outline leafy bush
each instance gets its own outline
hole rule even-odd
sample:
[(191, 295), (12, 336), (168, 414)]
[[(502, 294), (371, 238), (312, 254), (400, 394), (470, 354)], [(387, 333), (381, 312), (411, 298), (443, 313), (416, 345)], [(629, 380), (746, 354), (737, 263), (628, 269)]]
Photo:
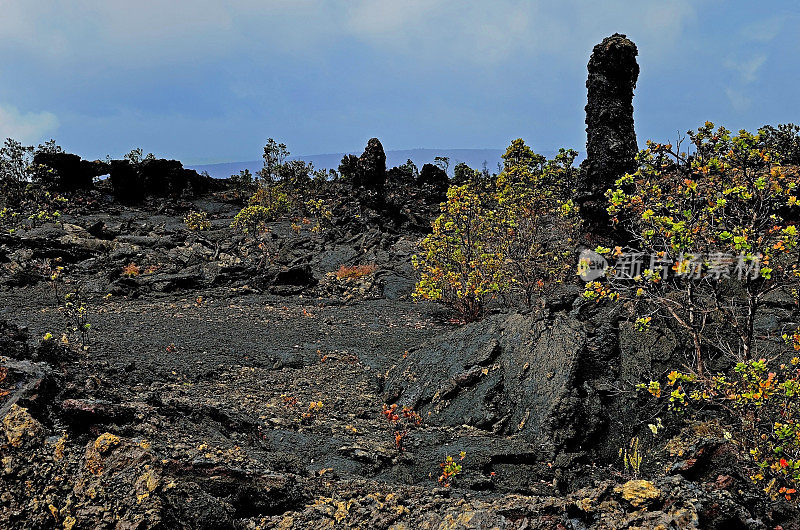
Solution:
[(800, 125), (791, 124), (781, 124), (776, 128), (772, 126), (765, 126), (759, 129), (759, 134), (770, 151), (776, 155), (781, 163), (788, 164), (800, 165)]
[[(634, 248), (598, 249), (602, 254), (618, 260), (608, 270), (605, 281), (589, 283), (586, 297), (596, 299), (620, 297), (635, 304), (638, 316), (658, 319), (687, 335), (693, 347), (699, 374), (704, 370), (704, 350), (709, 347), (741, 360), (752, 359), (755, 351), (755, 322), (768, 293), (778, 290), (790, 291), (798, 286), (798, 233), (791, 215), (796, 215), (799, 175), (775, 164), (773, 155), (760, 136), (743, 131), (735, 136), (722, 127), (715, 130), (713, 123), (707, 123), (695, 132), (688, 132), (694, 150), (688, 154), (669, 144), (648, 143), (648, 148), (639, 154), (639, 170), (618, 179), (615, 189), (607, 191), (609, 214), (629, 239)], [(734, 337), (720, 336), (720, 329), (732, 330)]]
[(281, 185), (265, 185), (260, 187), (251, 197), (247, 203), (251, 206), (261, 206), (266, 208), (271, 212), (271, 216), (276, 217), (288, 211), (290, 204), (288, 196)]
[(333, 214), (330, 208), (323, 199), (307, 199), (304, 204), (304, 208), (305, 212), (316, 220), (316, 224), (312, 228), (312, 232), (319, 233), (333, 225)]
[(451, 181), (455, 185), (463, 185), (469, 183), (476, 183), (482, 179), (482, 172), (471, 168), (464, 162), (459, 162), (454, 167), (453, 177)]
[(273, 138), (269, 138), (263, 150), (263, 167), (257, 174), (264, 184), (270, 184), (279, 180), (278, 176), (280, 169), (290, 152), (285, 144), (276, 142)]
[(507, 263), (514, 290), (522, 294), (526, 303), (530, 305), (534, 296), (540, 292), (544, 286), (563, 282), (572, 277), (574, 248), (580, 225), (577, 209), (571, 199), (577, 176), (577, 169), (573, 166), (577, 151), (560, 149), (558, 154), (552, 161), (534, 153), (521, 139), (516, 139), (504, 154), (504, 171), (497, 177), (496, 196), (503, 221), (510, 229), (508, 247)]
[(140, 164), (145, 161), (152, 161), (157, 159), (153, 153), (148, 153), (146, 156), (142, 148), (133, 148), (128, 154), (124, 155), (123, 159), (130, 162), (131, 164), (136, 165)]
[(231, 175), (229, 178), (230, 183), (235, 189), (243, 191), (252, 191), (255, 186), (256, 182), (255, 178), (248, 168), (239, 172), (239, 174)]
[(198, 211), (190, 211), (184, 219), (184, 223), (189, 230), (194, 231), (198, 231), (209, 230), (211, 226), (207, 213), (204, 211), (196, 212)]
[[(408, 159), (404, 164), (392, 168), (387, 171), (386, 180), (387, 185), (391, 187), (400, 188), (410, 186), (416, 181), (419, 176), (419, 170), (412, 160)], [(345, 167), (346, 171), (348, 168), (346, 165)]]
[(244, 207), (234, 218), (230, 226), (243, 232), (243, 233), (256, 234), (264, 229), (267, 223), (275, 219), (273, 213), (268, 207), (258, 205)]
[(10, 199), (20, 200), (19, 194), (24, 190), (25, 184), (33, 180), (46, 180), (48, 168), (34, 164), (35, 156), (59, 155), (63, 154), (62, 148), (56, 144), (54, 140), (50, 140), (36, 147), (30, 146), (25, 146), (21, 143), (11, 138), (6, 138), (0, 150), (0, 193), (0, 198), (4, 201), (0, 203), (7, 206)]
[(450, 187), (441, 214), (433, 223), (433, 233), (421, 242), (421, 252), (413, 258), (414, 267), (422, 273), (413, 296), (418, 299), (440, 300), (453, 306), (467, 321), (480, 318), (487, 302), (501, 294), (510, 297), (521, 295), (527, 304), (531, 303), (535, 294), (546, 285), (565, 281), (571, 277), (574, 241), (579, 225), (577, 211), (570, 199), (577, 171), (572, 165), (577, 152), (564, 150), (552, 161), (534, 153), (521, 139), (514, 141), (504, 156), (505, 168), (490, 187), (478, 177), (463, 185)]
[(447, 192), (447, 201), (442, 204), (442, 213), (433, 223), (433, 232), (420, 243), (421, 252), (412, 257), (412, 264), (422, 274), (413, 294), (415, 299), (440, 300), (451, 305), (467, 320), (476, 320), (482, 315), (485, 302), (496, 294), (509, 288), (511, 284), (505, 264), (510, 227), (506, 226), (498, 211), (488, 208), (484, 199), (469, 185), (450, 188)]
[(771, 371), (764, 359), (738, 363), (730, 377), (719, 374), (705, 379), (694, 374), (672, 371), (664, 382), (652, 381), (648, 384), (640, 384), (639, 388), (668, 403), (670, 410), (682, 414), (708, 407), (718, 408), (731, 421), (730, 436), (749, 458), (745, 466), (752, 480), (764, 485), (764, 490), (774, 498), (781, 494), (790, 500), (800, 486), (800, 367), (800, 358), (795, 357), (789, 364), (782, 364)]
[(6, 138), (3, 145), (0, 149), (0, 182), (4, 184), (15, 185), (28, 181), (30, 178), (30, 164), (31, 166), (34, 151), (33, 147), (28, 146), (24, 146), (19, 142), (10, 138)]
[(280, 184), (263, 183), (248, 201), (248, 206), (242, 209), (234, 218), (231, 227), (240, 230), (245, 233), (256, 234), (265, 228), (266, 223), (273, 221), (279, 216), (287, 212), (290, 204), (288, 196)]

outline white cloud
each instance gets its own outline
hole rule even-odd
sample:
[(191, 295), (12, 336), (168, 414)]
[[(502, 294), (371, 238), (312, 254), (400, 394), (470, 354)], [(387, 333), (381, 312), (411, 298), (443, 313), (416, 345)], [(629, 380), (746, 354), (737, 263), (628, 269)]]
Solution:
[(757, 80), (761, 68), (765, 63), (768, 57), (764, 54), (759, 54), (746, 59), (736, 60), (730, 59), (725, 62), (725, 66), (738, 72), (744, 82), (749, 83), (753, 82)]
[(749, 97), (740, 91), (736, 90), (732, 88), (726, 88), (725, 93), (734, 109), (739, 112), (743, 112), (747, 110), (751, 107), (752, 101)]
[(784, 26), (786, 21), (785, 16), (776, 16), (756, 21), (744, 27), (741, 31), (742, 36), (751, 41), (762, 42), (770, 42), (780, 33)]
[(20, 111), (15, 107), (7, 105), (0, 105), (0, 139), (7, 138), (13, 138), (23, 143), (29, 144), (36, 143), (43, 139), (46, 135), (51, 133), (57, 129), (59, 125), (59, 120), (55, 115), (49, 112), (34, 112), (24, 113)]

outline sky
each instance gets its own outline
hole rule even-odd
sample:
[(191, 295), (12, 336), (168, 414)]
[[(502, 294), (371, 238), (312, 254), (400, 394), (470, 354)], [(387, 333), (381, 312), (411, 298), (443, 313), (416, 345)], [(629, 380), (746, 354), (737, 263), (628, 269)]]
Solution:
[(11, 137), (32, 145), (52, 137), (67, 150), (89, 158), (120, 157), (135, 147), (192, 164), (258, 159), (269, 136), (286, 143), (293, 155), (361, 151), (369, 138), (378, 136), (386, 149), (439, 148), (502, 148), (519, 136), (541, 152), (567, 146), (583, 151), (586, 64), (593, 46), (612, 33), (624, 33), (638, 45), (641, 72), (634, 99), (636, 130), (641, 147), (646, 139), (671, 140), (708, 120), (735, 130), (800, 120), (800, 7), (795, 1), (631, 0), (227, 0), (124, 0), (0, 0), (0, 138)]

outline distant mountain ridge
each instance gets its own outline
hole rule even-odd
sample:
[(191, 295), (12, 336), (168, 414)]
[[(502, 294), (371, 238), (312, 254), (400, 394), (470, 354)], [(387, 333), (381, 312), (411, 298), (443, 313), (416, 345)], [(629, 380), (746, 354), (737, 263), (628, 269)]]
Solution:
[[(450, 159), (450, 174), (458, 162), (463, 162), (475, 169), (481, 169), (485, 161), (490, 172), (497, 172), (497, 164), (501, 162), (505, 149), (435, 149), (419, 148), (404, 150), (391, 150), (386, 152), (387, 158), (387, 169), (403, 164), (410, 159), (420, 168), (426, 163), (433, 163), (436, 156), (444, 156)], [(262, 168), (263, 164), (262, 160), (186, 166), (199, 172), (205, 171), (214, 178), (226, 178), (242, 170), (247, 169), (254, 173)], [(360, 153), (331, 153), (290, 157), (290, 159), (310, 162), (318, 169), (337, 169), (342, 158), (346, 154), (360, 155)], [(550, 157), (554, 156), (555, 151), (548, 151), (540, 154)]]

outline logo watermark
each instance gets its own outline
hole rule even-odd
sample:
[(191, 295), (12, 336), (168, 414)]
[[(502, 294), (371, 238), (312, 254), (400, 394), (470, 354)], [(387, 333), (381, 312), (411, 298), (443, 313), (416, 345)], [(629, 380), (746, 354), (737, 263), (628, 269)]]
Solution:
[(595, 281), (602, 277), (612, 277), (616, 280), (640, 280), (643, 275), (651, 278), (657, 276), (665, 280), (671, 277), (685, 279), (700, 279), (707, 278), (718, 280), (735, 278), (740, 281), (759, 278), (761, 273), (762, 254), (735, 254), (719, 252), (704, 254), (681, 253), (676, 257), (670, 257), (663, 253), (653, 253), (649, 254), (637, 251), (617, 248), (612, 254), (616, 261), (610, 265), (608, 259), (598, 252), (588, 249), (581, 252), (578, 263), (577, 274), (586, 282)]
[(605, 276), (608, 266), (608, 261), (601, 254), (589, 249), (582, 251), (579, 257), (578, 270), (578, 274), (585, 282), (593, 281)]

